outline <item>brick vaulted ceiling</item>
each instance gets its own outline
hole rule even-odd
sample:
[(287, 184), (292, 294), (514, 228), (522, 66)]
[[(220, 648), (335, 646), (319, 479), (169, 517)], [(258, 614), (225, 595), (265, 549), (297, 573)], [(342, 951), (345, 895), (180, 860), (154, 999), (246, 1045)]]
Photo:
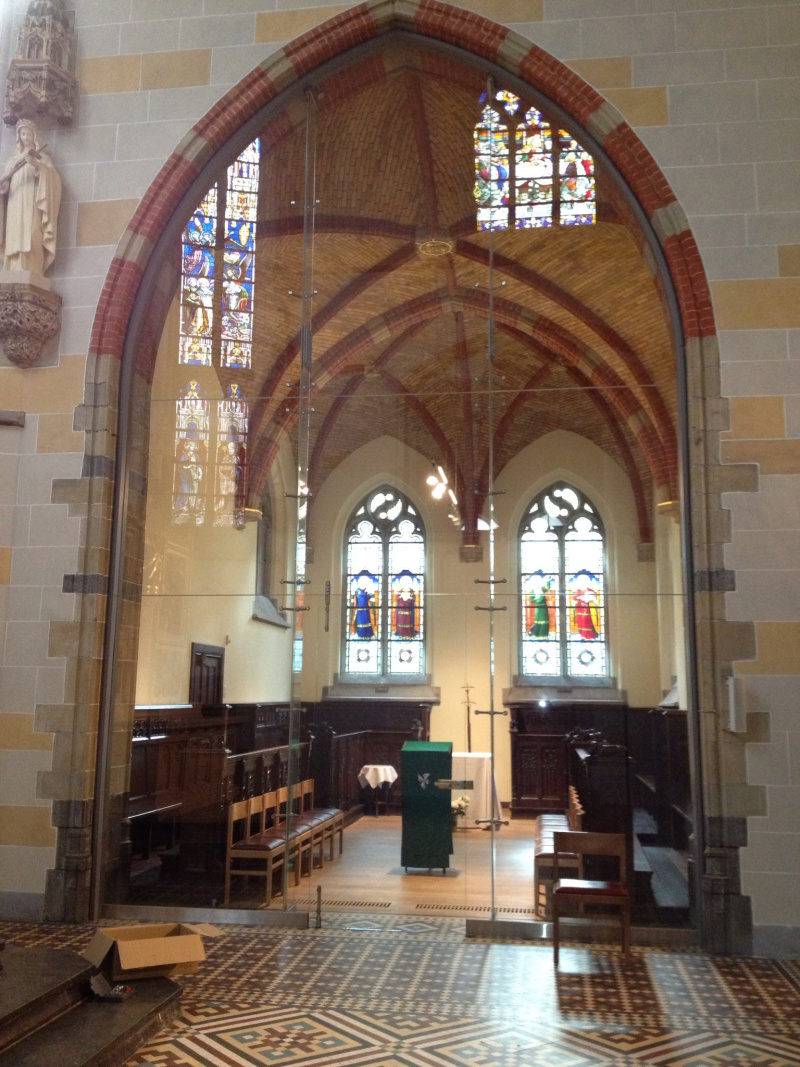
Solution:
[[(676, 492), (676, 400), (674, 355), (663, 291), (637, 223), (601, 162), (597, 160), (598, 222), (593, 226), (479, 233), (475, 224), (473, 134), (486, 75), (447, 56), (395, 41), (316, 85), (316, 213), (313, 242), (313, 378), (309, 478), (312, 493), (348, 454), (384, 434), (394, 435), (456, 476), (467, 540), (474, 540), (474, 523), (486, 500), (489, 433), (493, 435), (495, 475), (527, 444), (555, 429), (571, 430), (595, 442), (628, 473), (638, 506), (640, 540), (650, 540), (654, 494)], [(296, 435), (301, 313), (302, 269), (306, 109), (300, 98), (262, 129), (262, 162), (256, 278), (254, 366), (245, 390), (252, 399), (250, 482), (253, 495), (260, 494), (285, 434)], [(493, 420), (487, 406), (490, 251), (493, 262), (495, 336)], [(418, 243), (433, 234), (452, 241), (452, 252), (437, 256), (422, 255)]]

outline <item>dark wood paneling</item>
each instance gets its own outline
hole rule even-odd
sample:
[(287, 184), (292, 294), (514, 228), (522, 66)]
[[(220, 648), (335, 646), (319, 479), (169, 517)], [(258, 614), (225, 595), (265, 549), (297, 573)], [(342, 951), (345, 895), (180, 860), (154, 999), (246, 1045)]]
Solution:
[(413, 739), (428, 740), (431, 705), (414, 702), (374, 700), (330, 701), (307, 705), (304, 711), (305, 729), (312, 742), (310, 762), (315, 783), (315, 803), (339, 807), (346, 811), (365, 803), (365, 794), (358, 782), (358, 771), (366, 764), (392, 764), (398, 773), (398, 778), (391, 790), (388, 808), (397, 812), (401, 810), (402, 782), (400, 754), (405, 741)]
[(532, 816), (541, 812), (566, 810), (568, 803), (567, 745), (563, 735), (527, 735), (512, 733), (512, 816)]

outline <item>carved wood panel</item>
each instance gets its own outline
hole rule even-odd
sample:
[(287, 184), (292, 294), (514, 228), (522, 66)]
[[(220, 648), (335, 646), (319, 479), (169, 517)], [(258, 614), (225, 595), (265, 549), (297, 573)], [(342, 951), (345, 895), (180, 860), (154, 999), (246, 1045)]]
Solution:
[(567, 750), (565, 739), (561, 735), (539, 736), (512, 733), (512, 815), (534, 815), (539, 812), (565, 810), (568, 804)]

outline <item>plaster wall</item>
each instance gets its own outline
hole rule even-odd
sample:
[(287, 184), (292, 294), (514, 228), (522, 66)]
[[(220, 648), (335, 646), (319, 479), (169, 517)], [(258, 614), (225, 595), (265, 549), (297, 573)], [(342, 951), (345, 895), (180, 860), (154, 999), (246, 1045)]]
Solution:
[[(426, 612), (428, 639), (427, 669), (433, 685), (441, 690), (441, 703), (432, 713), (432, 739), (452, 741), (456, 751), (467, 749), (465, 697), (467, 685), (473, 709), (490, 707), (489, 646), (489, 617), (476, 609), (488, 605), (487, 587), (474, 584), (489, 578), (488, 549), (480, 563), (464, 563), (460, 558), (461, 533), (447, 518), (447, 504), (434, 502), (424, 481), (431, 470), (429, 460), (385, 435), (351, 454), (329, 477), (314, 501), (311, 539), (315, 561), (306, 569), (311, 580), (306, 595), (312, 610), (307, 614), (302, 697), (317, 701), (338, 670), (342, 627), (342, 549), (346, 526), (354, 508), (369, 491), (387, 482), (406, 493), (423, 518), (427, 540)], [(659, 644), (655, 564), (637, 562), (635, 503), (624, 472), (597, 447), (578, 435), (561, 431), (544, 436), (521, 453), (497, 477), (496, 579), (506, 578), (506, 586), (497, 586), (494, 633), (494, 706), (502, 711), (502, 690), (511, 686), (517, 668), (519, 629), (517, 534), (526, 506), (536, 493), (560, 477), (570, 481), (592, 498), (607, 528), (609, 623), (613, 669), (632, 706), (650, 706), (663, 696), (659, 683)], [(510, 751), (506, 721), (496, 726), (498, 791), (502, 800), (511, 800)], [(475, 752), (490, 749), (489, 720), (472, 715), (472, 747)], [(332, 593), (329, 631), (324, 630), (325, 614), (321, 590), (329, 579)]]
[[(207, 510), (202, 525), (176, 522), (176, 401), (186, 387), (186, 368), (178, 365), (177, 310), (172, 307), (161, 338), (151, 397), (144, 573), (136, 684), (136, 703), (182, 703), (187, 701), (192, 642), (225, 647), (223, 699), (227, 702), (285, 701), (290, 697), (291, 628), (253, 617), (256, 591), (257, 525), (250, 522), (240, 529), (233, 527), (233, 506), (226, 507), (221, 515), (214, 514), (215, 472), (213, 454), (208, 457), (202, 488)], [(288, 456), (276, 465), (274, 484), (272, 576), (277, 590), (281, 576), (286, 576), (288, 532), (283, 502)], [(191, 376), (210, 405), (212, 432), (216, 432), (216, 405), (224, 391), (213, 367), (192, 367)]]

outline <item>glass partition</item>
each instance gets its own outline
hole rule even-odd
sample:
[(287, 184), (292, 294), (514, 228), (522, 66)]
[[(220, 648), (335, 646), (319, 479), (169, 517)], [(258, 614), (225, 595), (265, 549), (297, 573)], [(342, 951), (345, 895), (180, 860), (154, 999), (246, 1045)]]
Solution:
[[(636, 876), (638, 921), (688, 922), (687, 864), (692, 827), (673, 343), (663, 295), (638, 218), (589, 137), (534, 90), (493, 80), (465, 61), (390, 40), (345, 93), (332, 74), (267, 118), (213, 173), (182, 224), (163, 281), (163, 319), (152, 374), (134, 378), (127, 456), (134, 495), (128, 500), (122, 637), (118, 663), (106, 900), (126, 904), (271, 911), (322, 908), (546, 920), (548, 912), (548, 844), (554, 826), (626, 832)], [(451, 771), (424, 784), (449, 796), (444, 837), (453, 840), (442, 869), (403, 862), (409, 825), (403, 749), (408, 741), (451, 745)]]

